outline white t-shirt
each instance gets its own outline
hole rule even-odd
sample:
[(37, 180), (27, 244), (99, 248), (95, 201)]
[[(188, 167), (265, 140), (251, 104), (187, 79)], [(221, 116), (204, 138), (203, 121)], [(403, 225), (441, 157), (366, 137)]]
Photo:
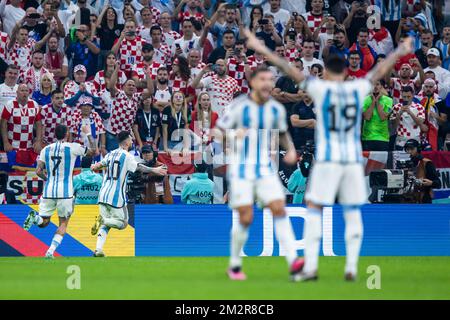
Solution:
[(190, 50), (194, 48), (200, 50), (201, 50), (199, 43), (199, 41), (200, 37), (193, 35), (192, 39), (191, 40), (187, 40), (183, 37), (174, 41), (171, 48), (172, 55), (176, 55), (176, 44), (179, 44), (183, 52), (182, 56), (186, 58)]
[(20, 21), (25, 15), (25, 11), (21, 8), (17, 8), (11, 5), (10, 4), (6, 5), (6, 0), (2, 0), (0, 4), (0, 15), (3, 21), (3, 31), (10, 35), (12, 34), (12, 31), (16, 23)]
[(319, 64), (323, 66), (325, 66), (324, 65), (323, 61), (316, 58), (314, 58), (310, 61), (308, 61), (304, 58), (302, 58), (303, 65), (304, 69), (304, 74), (306, 75), (310, 75), (310, 67), (315, 64)]
[(329, 39), (333, 40), (333, 34), (324, 33), (320, 33), (319, 36), (319, 42), (320, 46), (319, 50), (319, 54), (318, 58), (321, 59), (322, 59), (323, 50), (326, 46)]
[(16, 98), (16, 94), (18, 86), (18, 84), (17, 84), (12, 87), (10, 87), (4, 83), (3, 82), (0, 86), (0, 115), (2, 114), (4, 106), (10, 101), (14, 100)]
[(428, 71), (432, 71), (435, 75), (435, 79), (438, 81), (438, 85), (439, 95), (441, 98), (445, 99), (447, 95), (450, 91), (450, 71), (449, 71), (445, 69), (440, 66), (433, 68), (428, 67), (424, 69), (424, 74)]

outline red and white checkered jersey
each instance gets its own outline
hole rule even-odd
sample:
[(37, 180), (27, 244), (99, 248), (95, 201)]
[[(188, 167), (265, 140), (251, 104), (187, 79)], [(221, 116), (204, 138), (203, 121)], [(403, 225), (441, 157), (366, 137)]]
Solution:
[(31, 65), (32, 55), (36, 42), (33, 38), (29, 38), (28, 41), (24, 47), (21, 47), (17, 41), (15, 43), (8, 53), (8, 64), (13, 64), (19, 67), (19, 74), (26, 71)]
[(159, 20), (161, 13), (161, 11), (155, 7), (151, 6), (150, 5), (150, 9), (152, 13), (152, 25), (159, 24)]
[(295, 59), (301, 58), (301, 56), (300, 52), (297, 48), (293, 47), (295, 48), (286, 49), (285, 52), (285, 56), (289, 62), (295, 62)]
[(3, 32), (0, 31), (0, 58), (4, 60), (5, 62), (9, 60), (7, 58), (8, 56), (8, 46), (10, 39), (7, 33)]
[[(405, 111), (401, 116), (399, 124), (397, 128), (397, 144), (401, 146), (409, 139), (417, 139), (419, 142), (421, 133), (420, 127), (416, 124), (413, 118), (408, 114)], [(425, 120), (425, 110), (422, 105), (413, 102), (410, 107), (410, 109), (414, 115), (420, 119)], [(399, 103), (394, 105), (391, 116), (391, 119), (394, 119), (401, 110), (403, 104)]]
[[(134, 79), (136, 77), (141, 81), (146, 79), (146, 75), (150, 75), (152, 80), (156, 79), (158, 69), (164, 65), (157, 63), (154, 60), (150, 65), (146, 65), (144, 62), (137, 64), (133, 65), (131, 69), (131, 75)], [(142, 88), (138, 88), (138, 92), (142, 92), (143, 90)]]
[(21, 106), (18, 101), (15, 99), (7, 103), (7, 105), (3, 108), (2, 119), (7, 120), (8, 139), (14, 149), (31, 149), (33, 145), (33, 129), (36, 122), (41, 120), (41, 116), (39, 110), (39, 106), (34, 100), (29, 100), (25, 106)]
[(253, 68), (259, 67), (261, 65), (265, 63), (265, 59), (256, 59), (258, 58), (254, 55), (252, 55), (247, 58), (247, 63), (251, 63)]
[[(97, 92), (100, 92), (106, 89), (105, 73), (104, 70), (99, 70), (96, 74), (93, 81), (94, 86)], [(118, 80), (116, 86), (117, 89), (122, 89), (122, 88), (125, 83), (127, 79), (125, 73), (120, 70), (119, 69), (118, 76)]]
[(191, 79), (190, 79), (186, 81), (184, 80), (180, 77), (171, 72), (169, 76), (169, 87), (171, 87), (173, 93), (179, 91), (183, 92), (183, 93), (186, 97), (190, 91), (191, 93), (190, 82), (191, 84)]
[(43, 137), (44, 143), (49, 144), (53, 143), (57, 141), (55, 134), (55, 129), (56, 125), (61, 124), (66, 125), (69, 129), (72, 124), (72, 111), (70, 107), (64, 104), (57, 113), (52, 104), (47, 104), (41, 108), (40, 112), (42, 119), (43, 133)]
[[(312, 33), (314, 33), (315, 29), (319, 27), (322, 21), (323, 17), (323, 15), (313, 15), (311, 11), (308, 12), (302, 15), (305, 18), (307, 25), (311, 32)], [(326, 29), (324, 25), (321, 30), (321, 33), (325, 33), (326, 31)]]
[[(79, 90), (79, 84), (72, 80), (71, 80), (66, 83), (66, 84), (64, 88), (64, 100), (66, 100), (72, 98)], [(94, 96), (98, 96), (94, 83), (90, 81), (87, 81), (86, 83), (85, 81), (86, 91)]]
[(31, 91), (39, 91), (40, 89), (40, 84), (42, 77), (45, 73), (50, 73), (47, 69), (43, 67), (38, 70), (33, 67), (35, 66), (32, 66), (29, 68), (24, 72), (20, 74), (19, 79), (19, 83), (25, 83)]
[[(136, 37), (132, 40), (123, 39), (118, 51), (120, 59), (120, 66), (121, 70), (125, 72), (129, 77), (131, 68), (134, 64), (143, 62), (142, 51), (142, 46), (145, 41), (140, 37)], [(115, 44), (116, 44), (119, 39), (116, 39)]]
[[(237, 59), (233, 57), (228, 59), (227, 63), (228, 71), (228, 75), (237, 81), (239, 88), (240, 86), (240, 91), (243, 93), (248, 93), (249, 91), (249, 87), (247, 79), (245, 77), (245, 62), (238, 63)], [(250, 62), (246, 61), (250, 67), (250, 69), (254, 69), (256, 67), (256, 63), (254, 62)]]
[(238, 83), (233, 77), (227, 76), (224, 78), (220, 78), (215, 74), (211, 76), (205, 77), (201, 80), (204, 89), (209, 93), (211, 100), (212, 111), (219, 113), (218, 114), (220, 118), (225, 112), (226, 107), (230, 104), (234, 97), (240, 90)]
[(131, 131), (135, 118), (136, 113), (141, 99), (141, 93), (135, 93), (130, 99), (123, 90), (118, 90), (115, 97), (113, 97), (113, 103), (110, 117), (108, 127), (105, 129), (110, 133), (115, 135), (122, 131)]
[(88, 119), (83, 119), (83, 117), (80, 109), (78, 109), (73, 112), (72, 119), (72, 123), (70, 127), (70, 131), (73, 135), (73, 141), (81, 144), (82, 145), (88, 145), (87, 137), (81, 130), (81, 125), (88, 124), (91, 126), (91, 133), (93, 138), (98, 141), (99, 135), (105, 133), (105, 129), (102, 118), (100, 116), (96, 111), (92, 110)]
[(162, 43), (163, 43), (169, 46), (169, 48), (171, 48), (173, 44), (174, 41), (181, 38), (181, 36), (178, 32), (171, 30), (168, 32), (163, 32), (162, 37)]
[(187, 10), (183, 12), (180, 11), (178, 16), (178, 20), (180, 23), (180, 24), (185, 20), (193, 17), (194, 18), (198, 21), (202, 21), (204, 18), (204, 17), (203, 13), (199, 12), (191, 13)]
[(404, 83), (399, 79), (401, 78), (391, 78), (391, 81), (393, 85), (390, 87), (391, 91), (391, 96), (393, 99), (393, 104), (395, 104), (402, 103), (401, 92), (403, 87), (410, 86), (414, 91), (415, 89), (415, 81), (411, 79), (408, 82)]
[(193, 67), (190, 67), (191, 73), (191, 79), (195, 79), (197, 75), (201, 72), (206, 65), (204, 62), (200, 62), (197, 66)]
[(172, 56), (171, 50), (169, 46), (165, 44), (160, 44), (162, 45), (158, 48), (154, 48), (154, 53), (153, 58), (154, 62), (161, 64), (167, 65), (171, 65), (171, 54)]

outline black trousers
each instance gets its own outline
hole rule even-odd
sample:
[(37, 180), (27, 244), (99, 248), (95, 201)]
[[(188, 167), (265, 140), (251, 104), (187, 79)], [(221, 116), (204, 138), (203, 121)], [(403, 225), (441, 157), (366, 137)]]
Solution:
[(366, 151), (389, 151), (389, 142), (373, 140), (369, 140), (371, 141), (362, 141), (363, 150)]

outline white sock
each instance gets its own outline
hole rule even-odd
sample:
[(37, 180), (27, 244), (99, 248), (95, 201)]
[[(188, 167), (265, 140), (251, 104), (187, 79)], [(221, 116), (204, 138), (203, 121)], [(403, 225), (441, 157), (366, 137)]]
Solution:
[(41, 216), (37, 215), (34, 218), (34, 224), (38, 226), (42, 224), (43, 222), (43, 218)]
[(107, 236), (110, 229), (110, 228), (104, 225), (102, 225), (99, 229), (97, 240), (96, 250), (101, 251), (103, 251), (103, 247), (106, 241)]
[(274, 217), (274, 221), (275, 233), (278, 240), (280, 244), (280, 246), (284, 248), (286, 252), (286, 259), (289, 266), (290, 267), (297, 257), (297, 252), (295, 248), (295, 238), (291, 223), (289, 217), (287, 215), (280, 217)]
[(305, 262), (304, 269), (304, 273), (313, 273), (317, 272), (320, 248), (320, 244), (322, 235), (322, 222), (321, 211), (317, 209), (308, 208), (306, 219), (304, 227), (304, 239), (305, 245), (304, 254)]
[(51, 245), (47, 251), (48, 254), (53, 254), (57, 247), (61, 244), (63, 237), (63, 236), (59, 234), (55, 234), (52, 240)]
[(231, 233), (231, 249), (230, 268), (242, 267), (242, 257), (239, 255), (248, 238), (248, 226), (245, 226), (238, 222), (233, 227)]
[(113, 228), (119, 229), (119, 230), (123, 229), (125, 225), (124, 222), (121, 221), (117, 219), (107, 218), (103, 218), (103, 224), (108, 227)]
[(362, 241), (363, 231), (363, 227), (360, 208), (356, 207), (344, 207), (345, 231), (346, 255), (346, 261), (345, 272), (348, 273), (357, 274), (357, 268), (359, 255)]

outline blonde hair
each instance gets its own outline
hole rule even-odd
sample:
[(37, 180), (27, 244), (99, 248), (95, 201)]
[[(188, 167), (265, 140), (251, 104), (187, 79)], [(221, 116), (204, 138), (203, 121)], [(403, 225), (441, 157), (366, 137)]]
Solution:
[(54, 91), (56, 88), (56, 83), (55, 81), (52, 73), (47, 72), (42, 75), (40, 83), (40, 92), (42, 93), (44, 91), (43, 88), (43, 81), (41, 81), (45, 78), (47, 78), (51, 81), (51, 85), (50, 92)]
[[(201, 108), (200, 103), (200, 101), (203, 95), (208, 95), (208, 97), (210, 97), (208, 93), (205, 91), (203, 91), (199, 93), (196, 104), (195, 109), (197, 113), (197, 119), (192, 119), (193, 121), (198, 120), (199, 120), (202, 122), (202, 126), (205, 119), (204, 118), (204, 113)], [(211, 104), (210, 104), (208, 113), (208, 117), (211, 122), (211, 115), (212, 111)]]
[(183, 92), (179, 91), (177, 91), (173, 93), (171, 97), (171, 107), (170, 105), (172, 117), (176, 119), (176, 113), (175, 106), (173, 102), (174, 98), (176, 94), (181, 94), (183, 97), (183, 102), (181, 111), (182, 117), (186, 124), (188, 123), (187, 112), (187, 105), (186, 98)]

